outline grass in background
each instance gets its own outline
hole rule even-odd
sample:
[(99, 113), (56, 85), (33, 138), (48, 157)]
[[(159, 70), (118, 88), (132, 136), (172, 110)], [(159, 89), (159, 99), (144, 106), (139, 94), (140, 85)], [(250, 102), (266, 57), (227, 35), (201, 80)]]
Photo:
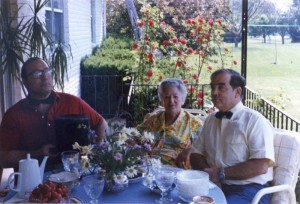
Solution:
[[(262, 43), (262, 38), (248, 38), (247, 65), (247, 86), (261, 95), (271, 101), (273, 99), (279, 103), (278, 107), (279, 107), (295, 118), (300, 121), (300, 84), (299, 86), (300, 78), (300, 43), (290, 43), (290, 39), (285, 39), (285, 44), (281, 45), (281, 39), (278, 35), (277, 37), (271, 36), (266, 43)], [(229, 44), (234, 54), (234, 58), (241, 62), (241, 43), (238, 48), (234, 48), (233, 44)]]

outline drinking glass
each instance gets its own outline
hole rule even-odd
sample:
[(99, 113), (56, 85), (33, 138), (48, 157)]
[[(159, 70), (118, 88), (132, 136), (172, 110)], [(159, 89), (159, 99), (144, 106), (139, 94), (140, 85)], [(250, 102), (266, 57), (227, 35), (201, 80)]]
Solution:
[(99, 203), (98, 200), (103, 191), (104, 187), (105, 181), (104, 177), (100, 177), (99, 175), (89, 175), (82, 178), (82, 180), (83, 186), (86, 193), (89, 197), (91, 199), (90, 203)]
[(149, 157), (148, 158), (148, 168), (149, 174), (150, 176), (154, 176), (155, 175), (157, 170), (161, 168), (161, 157), (159, 156), (153, 155)]
[(172, 186), (175, 180), (175, 172), (165, 168), (161, 168), (156, 172), (155, 177), (155, 179), (157, 187), (161, 190), (161, 196), (160, 200), (156, 200), (156, 202), (161, 203), (168, 203), (172, 201), (172, 199), (167, 198), (167, 192)]
[(80, 177), (82, 173), (82, 170), (80, 162), (80, 157), (79, 152), (74, 150), (69, 150), (71, 151), (65, 151), (61, 153), (62, 162), (64, 167), (64, 170), (67, 171), (73, 172), (77, 174)]

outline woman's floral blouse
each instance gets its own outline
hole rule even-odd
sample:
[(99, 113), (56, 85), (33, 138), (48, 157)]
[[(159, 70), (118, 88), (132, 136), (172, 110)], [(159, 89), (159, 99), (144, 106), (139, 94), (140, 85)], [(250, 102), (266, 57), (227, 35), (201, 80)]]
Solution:
[(174, 123), (169, 126), (165, 126), (165, 111), (158, 111), (154, 113), (147, 114), (144, 119), (143, 123), (139, 124), (136, 128), (140, 131), (146, 131), (154, 133), (155, 139), (152, 145), (152, 154), (161, 156), (162, 163), (169, 165), (176, 166), (175, 160), (180, 152), (185, 149), (189, 147), (193, 141), (197, 138), (200, 133), (202, 129), (202, 123), (199, 118), (187, 112), (182, 109), (178, 117)]

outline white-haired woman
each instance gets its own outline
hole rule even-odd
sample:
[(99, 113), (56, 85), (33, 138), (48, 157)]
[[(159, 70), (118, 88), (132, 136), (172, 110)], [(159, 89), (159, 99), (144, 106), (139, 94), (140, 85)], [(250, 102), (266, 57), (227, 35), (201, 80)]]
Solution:
[(200, 119), (184, 110), (181, 108), (185, 101), (187, 94), (186, 86), (184, 84), (181, 79), (169, 78), (162, 81), (158, 88), (158, 96), (161, 104), (165, 110), (152, 113), (146, 115), (143, 122), (137, 126), (137, 129), (141, 131), (152, 131), (155, 135), (155, 140), (153, 144), (153, 149), (152, 154), (161, 156), (163, 165), (164, 164), (181, 167), (182, 168), (189, 168), (188, 158), (189, 156), (189, 149), (191, 144), (200, 133), (202, 126)]

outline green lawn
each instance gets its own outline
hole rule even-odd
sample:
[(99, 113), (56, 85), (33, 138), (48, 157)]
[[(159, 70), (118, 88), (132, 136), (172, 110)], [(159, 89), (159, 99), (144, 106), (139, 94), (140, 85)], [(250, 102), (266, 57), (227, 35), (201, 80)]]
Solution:
[[(290, 39), (286, 39), (285, 43), (283, 46), (279, 37), (276, 38), (276, 44), (275, 41), (275, 37), (270, 38), (266, 43), (262, 43), (262, 38), (248, 39), (247, 68), (247, 86), (259, 93), (264, 97), (268, 99), (276, 98), (277, 101), (281, 101), (280, 103), (285, 106), (285, 111), (290, 115), (294, 117), (300, 121), (300, 85), (298, 84), (300, 81), (300, 43), (290, 43)], [(241, 44), (239, 44), (239, 48), (234, 48), (232, 43), (230, 46), (236, 59), (241, 62), (240, 51), (241, 53)], [(275, 63), (276, 59), (276, 47), (277, 49), (277, 64)]]

